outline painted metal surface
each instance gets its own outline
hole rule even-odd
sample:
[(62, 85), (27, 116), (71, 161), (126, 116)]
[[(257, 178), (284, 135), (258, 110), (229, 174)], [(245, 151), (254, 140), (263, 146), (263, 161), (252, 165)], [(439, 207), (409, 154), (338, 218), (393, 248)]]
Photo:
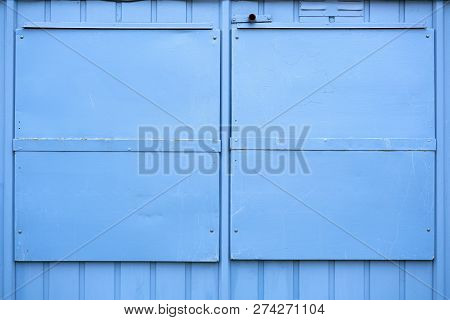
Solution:
[[(399, 152), (305, 151), (303, 155), (312, 173), (304, 174), (298, 161), (293, 171), (280, 173), (269, 169), (281, 167), (282, 159), (289, 159), (293, 151), (232, 151), (231, 206), (231, 255), (232, 259), (291, 260), (432, 260), (434, 256), (434, 183), (434, 154), (430, 152)], [(262, 158), (271, 165), (263, 163), (257, 174), (246, 171), (245, 166), (251, 167)]]
[(385, 29), (379, 30), (331, 30), (327, 29), (301, 30), (260, 29), (254, 30), (241, 29), (234, 32), (232, 65), (232, 116), (234, 126), (279, 126), (287, 132), (289, 127), (296, 127), (299, 133), (304, 126), (311, 126), (308, 138), (434, 138), (435, 133), (434, 118), (434, 43), (432, 30)]
[[(450, 162), (446, 137), (448, 123), (445, 98), (447, 94), (445, 61), (448, 60), (448, 41), (445, 41), (444, 30), (449, 30), (450, 9), (439, 10), (444, 1), (364, 1), (363, 13), (356, 16), (306, 16), (300, 13), (301, 1), (261, 0), (257, 1), (169, 0), (152, 0), (129, 3), (116, 3), (101, 1), (61, 1), (47, 0), (25, 1), (7, 0), (0, 3), (1, 36), (0, 69), (4, 71), (0, 86), (2, 123), (2, 174), (0, 179), (3, 190), (1, 229), (3, 241), (0, 251), (2, 296), (9, 299), (98, 299), (102, 298), (129, 299), (163, 299), (167, 298), (206, 299), (290, 298), (297, 299), (436, 299), (447, 298), (450, 293), (448, 266), (449, 220), (448, 189), (449, 173), (445, 165)], [(329, 23), (350, 25), (361, 24), (393, 25), (422, 23), (430, 30), (435, 29), (436, 59), (432, 58), (436, 65), (434, 78), (436, 83), (436, 133), (425, 138), (436, 139), (436, 180), (435, 258), (431, 261), (341, 261), (332, 259), (327, 261), (242, 261), (229, 259), (229, 178), (225, 169), (220, 174), (220, 258), (218, 263), (120, 262), (15, 262), (14, 255), (13, 187), (14, 183), (13, 148), (14, 129), (14, 66), (16, 27), (34, 23), (95, 24), (150, 23), (207, 24), (221, 30), (221, 97), (220, 122), (225, 128), (230, 122), (230, 56), (232, 40), (229, 33), (232, 15), (247, 16), (251, 13), (271, 16), (273, 24), (296, 25), (312, 24), (329, 27)], [(219, 157), (224, 168), (230, 163), (229, 143), (230, 131), (224, 130), (221, 134), (222, 151)], [(386, 136), (391, 139), (405, 137)], [(399, 127), (407, 124), (399, 122)]]
[(16, 61), (16, 102), (15, 117), (17, 138), (137, 138), (140, 126), (150, 126), (161, 133), (158, 138), (163, 139), (163, 127), (174, 128), (178, 126), (189, 126), (194, 132), (192, 139), (198, 137), (199, 127), (208, 125), (218, 129), (220, 118), (220, 41), (217, 30), (169, 30), (39, 29), (26, 29), (17, 32)]
[[(188, 167), (190, 162), (198, 163), (199, 154), (183, 153), (157, 153), (148, 158), (159, 169), (151, 174), (142, 174), (137, 167), (136, 154), (128, 152), (22, 152), (17, 154), (15, 160), (16, 182), (15, 186), (16, 234), (15, 258), (19, 261), (217, 261), (219, 253), (219, 194), (218, 174), (200, 174), (197, 170), (188, 174), (177, 173), (173, 167), (167, 173), (164, 164), (164, 158), (170, 157), (169, 162), (175, 164), (174, 157), (178, 157), (181, 167)], [(213, 167), (218, 160), (217, 152), (202, 158), (206, 167)]]

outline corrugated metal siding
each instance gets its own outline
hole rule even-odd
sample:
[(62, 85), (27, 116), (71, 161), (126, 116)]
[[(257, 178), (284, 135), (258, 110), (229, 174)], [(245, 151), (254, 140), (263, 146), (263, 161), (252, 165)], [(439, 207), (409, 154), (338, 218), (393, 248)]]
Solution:
[[(437, 268), (431, 262), (401, 261), (393, 263), (385, 261), (228, 261), (228, 254), (222, 252), (222, 265), (215, 263), (103, 263), (89, 262), (52, 264), (48, 263), (15, 263), (16, 299), (214, 299), (221, 298), (250, 299), (433, 299), (432, 287)], [(221, 26), (220, 18), (224, 16), (223, 10), (227, 10), (228, 1), (200, 0), (175, 1), (159, 0), (128, 3), (119, 3), (100, 1), (17, 1), (17, 25), (38, 21), (68, 22), (212, 22), (217, 29)], [(364, 15), (361, 21), (382, 23), (403, 22), (415, 22), (425, 17), (426, 26), (433, 27), (432, 1), (371, 1), (365, 0), (364, 5)], [(325, 17), (300, 17), (299, 1), (232, 1), (231, 14), (246, 14), (254, 12), (271, 14), (274, 22), (323, 22)], [(4, 296), (10, 293), (13, 273), (8, 270), (8, 260), (11, 256), (12, 244), (11, 239), (6, 239), (4, 249), (0, 253), (5, 261), (3, 291)], [(8, 119), (4, 115), (10, 101), (4, 96), (9, 87), (1, 78), (0, 83), (1, 109), (2, 119)], [(11, 47), (5, 46), (5, 32), (1, 32), (0, 39), (1, 46), (0, 61), (9, 63)], [(2, 203), (1, 207), (6, 209), (4, 229), (0, 222), (1, 231), (10, 228), (9, 203)], [(0, 14), (0, 25), (6, 30), (4, 9), (2, 4)], [(335, 22), (353, 22), (356, 17), (338, 17)], [(9, 159), (9, 154), (1, 157), (0, 163), (7, 173), (9, 166), (4, 167), (3, 159)], [(450, 26), (450, 10), (446, 9), (447, 31)], [(447, 277), (445, 288), (450, 288), (450, 277)], [(6, 201), (11, 196), (11, 192), (5, 192)], [(6, 66), (2, 63), (0, 71), (4, 71)], [(8, 5), (14, 5), (14, 1), (7, 1)], [(450, 160), (447, 152), (444, 159)], [(3, 174), (0, 185), (3, 189)], [(4, 236), (10, 236), (12, 232), (7, 232)], [(447, 233), (446, 244), (450, 240)], [(450, 70), (447, 63), (447, 75)], [(438, 241), (444, 241), (443, 235)]]

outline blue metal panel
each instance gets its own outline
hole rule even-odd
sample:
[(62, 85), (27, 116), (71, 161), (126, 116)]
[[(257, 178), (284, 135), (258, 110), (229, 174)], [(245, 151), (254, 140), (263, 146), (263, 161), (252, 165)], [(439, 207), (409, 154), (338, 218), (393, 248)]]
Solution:
[(329, 299), (329, 277), (330, 263), (327, 261), (301, 261), (299, 264), (299, 298), (304, 300), (319, 299)]
[(240, 29), (234, 32), (233, 42), (232, 91), (233, 102), (232, 113), (234, 125), (279, 126), (287, 131), (290, 126), (298, 127), (311, 126), (310, 138), (434, 138), (434, 52), (433, 31), (416, 29), (408, 30), (381, 29), (367, 30), (323, 29)]
[(76, 261), (218, 261), (219, 214), (218, 173), (212, 174), (175, 174), (175, 168), (166, 173), (163, 163), (174, 163), (177, 156), (183, 169), (192, 163), (196, 165), (203, 161), (208, 167), (219, 159), (216, 153), (205, 154), (200, 161), (200, 153), (154, 153), (158, 158), (149, 160), (162, 164), (157, 173), (149, 174), (139, 174), (137, 153), (59, 152), (39, 152), (35, 153), (17, 153), (16, 158), (16, 261), (57, 261), (61, 260)]
[(62, 264), (49, 264), (48, 281), (50, 283), (60, 283), (64, 282), (66, 284), (63, 286), (54, 286), (48, 285), (48, 298), (54, 300), (75, 300), (80, 298), (79, 273), (79, 264), (75, 262), (69, 262)]
[(242, 261), (238, 262), (234, 261), (236, 262), (232, 262), (231, 269), (231, 298), (234, 299), (244, 300), (245, 299), (258, 299), (258, 262), (252, 261)]
[(150, 299), (150, 278), (151, 270), (150, 263), (142, 263), (133, 262), (129, 263), (123, 263), (121, 264), (120, 295), (121, 299)]
[[(309, 165), (311, 174), (302, 173), (301, 164), (294, 158), (293, 151), (271, 151), (271, 155), (263, 154), (269, 151), (232, 151), (231, 255), (233, 259), (297, 259), (392, 260), (431, 260), (434, 256), (434, 154), (430, 152), (377, 152), (306, 151), (302, 154)], [(292, 158), (296, 168), (287, 168), (281, 173), (274, 174), (269, 168), (278, 168), (277, 160), (286, 164)], [(256, 174), (245, 168), (263, 160), (268, 159), (260, 164), (261, 172)]]
[(364, 278), (364, 262), (356, 261), (337, 261), (335, 265), (335, 299), (342, 300), (356, 299), (360, 300), (364, 299), (364, 287), (365, 283)]
[(213, 30), (162, 30), (48, 29), (25, 29), (18, 32), (16, 68), (16, 137), (36, 137), (137, 138), (139, 126), (150, 126), (160, 129), (162, 134), (162, 127), (191, 126), (196, 133), (202, 124), (218, 128), (220, 117), (220, 60), (218, 32)]
[(270, 299), (268, 300), (279, 299), (286, 299), (290, 300), (294, 299), (293, 262), (291, 261), (268, 261), (264, 263), (264, 299)]
[(95, 262), (85, 263), (85, 271), (84, 275), (85, 279), (85, 284), (84, 291), (85, 299), (89, 300), (98, 299), (114, 299), (115, 295), (115, 290), (118, 284), (114, 276), (115, 270), (114, 271), (115, 264), (113, 263)]
[[(399, 262), (374, 261), (370, 263), (370, 291), (369, 295), (370, 299), (379, 300), (383, 300), (390, 299), (392, 300), (399, 299), (400, 295), (400, 274), (398, 266), (397, 266)], [(389, 285), (387, 286), (387, 282)]]
[[(251, 13), (270, 15), (274, 24), (287, 23), (303, 26), (307, 24), (330, 24), (330, 17), (299, 17), (300, 0), (261, 0), (257, 1), (201, 0), (176, 1), (152, 0), (129, 3), (93, 1), (49, 0), (9, 0), (0, 2), (0, 7), (8, 6), (18, 10), (17, 14), (11, 10), (5, 16), (0, 9), (2, 27), (0, 33), (5, 35), (6, 42), (1, 42), (0, 58), (5, 53), (0, 63), (5, 69), (5, 94), (0, 90), (0, 117), (3, 123), (0, 131), (5, 133), (3, 141), (6, 147), (0, 150), (1, 157), (5, 160), (1, 170), (5, 184), (2, 216), (4, 235), (2, 264), (3, 297), (23, 299), (50, 299), (75, 297), (78, 291), (80, 299), (109, 298), (156, 298), (156, 284), (169, 283), (177, 288), (164, 293), (164, 297), (213, 297), (217, 289), (220, 293), (220, 298), (264, 298), (264, 292), (271, 292), (272, 286), (278, 297), (289, 296), (299, 282), (298, 297), (303, 299), (327, 298), (331, 299), (354, 296), (343, 287), (357, 288), (359, 297), (374, 299), (448, 298), (450, 279), (448, 272), (448, 244), (450, 239), (448, 214), (449, 210), (448, 193), (449, 170), (445, 170), (446, 164), (450, 163), (446, 133), (448, 113), (444, 112), (448, 104), (444, 100), (448, 92), (448, 87), (445, 83), (450, 63), (443, 64), (450, 56), (446, 53), (449, 48), (444, 35), (449, 29), (450, 9), (438, 10), (444, 1), (412, 0), (394, 0), (390, 1), (364, 0), (364, 17), (335, 17), (335, 26), (362, 24), (413, 24), (419, 21), (428, 27), (436, 29), (437, 132), (436, 137), (436, 259), (428, 262), (380, 261), (364, 261), (364, 276), (360, 268), (354, 277), (348, 276), (355, 267), (355, 262), (337, 263), (333, 261), (293, 261), (292, 276), (283, 264), (269, 263), (269, 268), (264, 268), (265, 261), (228, 261), (228, 205), (229, 187), (226, 169), (221, 172), (221, 263), (192, 263), (190, 273), (183, 262), (178, 269), (171, 264), (163, 264), (152, 262), (134, 262), (132, 268), (128, 262), (100, 263), (68, 262), (59, 264), (36, 262), (13, 262), (13, 214), (12, 201), (13, 171), (11, 146), (13, 137), (14, 32), (16, 27), (34, 22), (95, 24), (104, 23), (164, 23), (165, 21), (205, 23), (221, 29), (222, 37), (222, 96), (221, 122), (225, 125), (229, 125), (229, 74), (229, 25), (232, 15), (247, 15)], [(228, 141), (229, 133), (226, 129), (222, 134), (223, 152), (220, 156), (225, 169), (229, 164)], [(293, 283), (280, 285), (273, 281), (264, 281), (266, 275), (269, 280), (278, 269), (282, 272), (282, 279), (291, 279)], [(330, 46), (325, 49), (334, 54), (341, 46)], [(433, 135), (417, 139), (434, 139)], [(134, 137), (114, 137), (132, 140)], [(51, 271), (43, 273), (47, 266)], [(201, 268), (206, 265), (208, 272)], [(402, 136), (388, 138), (408, 138)], [(170, 278), (180, 279), (170, 282)], [(413, 67), (420, 68), (420, 63)], [(180, 276), (184, 271), (184, 279)]]

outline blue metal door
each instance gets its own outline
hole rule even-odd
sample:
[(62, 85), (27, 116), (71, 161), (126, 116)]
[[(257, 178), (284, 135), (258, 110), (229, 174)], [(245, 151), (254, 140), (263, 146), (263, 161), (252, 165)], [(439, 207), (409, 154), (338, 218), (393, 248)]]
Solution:
[[(205, 125), (219, 128), (219, 69), (220, 59), (218, 34), (208, 26), (174, 26), (122, 29), (113, 27), (95, 26), (80, 28), (41, 25), (41, 29), (31, 26), (18, 33), (17, 49), (15, 160), (16, 183), (15, 206), (16, 235), (15, 244), (15, 261), (197, 261), (218, 261), (219, 194), (218, 171), (213, 174), (199, 174), (195, 168), (183, 175), (172, 168), (166, 173), (164, 164), (173, 158), (196, 167), (199, 150), (209, 166), (218, 162), (219, 147), (213, 146), (207, 154), (198, 147), (198, 131)], [(142, 131), (147, 127), (160, 134), (159, 139), (164, 139), (162, 132), (184, 124), (194, 133), (190, 140), (183, 140), (181, 144), (192, 144), (191, 152), (183, 154), (183, 146), (173, 149), (172, 144), (163, 143), (150, 157), (157, 169), (150, 174), (145, 174), (145, 164), (137, 154)]]
[[(249, 137), (237, 130), (231, 138), (232, 153), (231, 214), (231, 257), (235, 259), (292, 260), (432, 260), (434, 256), (434, 154), (436, 143), (434, 137), (434, 44), (432, 31), (421, 28), (406, 29), (394, 27), (336, 26), (275, 26), (255, 23), (249, 26), (239, 26), (232, 34), (232, 122), (238, 127), (254, 127), (259, 129), (258, 137)], [(300, 152), (308, 168), (306, 173), (299, 162), (289, 163)], [(246, 162), (261, 163), (261, 170), (246, 171)], [(281, 156), (278, 172), (269, 172)], [(303, 128), (308, 128), (307, 136), (300, 137)], [(302, 140), (299, 147), (296, 140)]]

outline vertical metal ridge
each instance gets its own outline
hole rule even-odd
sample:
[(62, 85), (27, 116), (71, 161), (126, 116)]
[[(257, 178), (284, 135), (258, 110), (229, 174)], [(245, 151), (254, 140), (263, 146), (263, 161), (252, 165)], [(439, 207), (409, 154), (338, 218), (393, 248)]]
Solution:
[(187, 300), (191, 300), (192, 298), (192, 263), (185, 263), (185, 299)]
[(149, 295), (151, 300), (155, 300), (156, 298), (156, 263), (154, 262), (150, 262), (150, 287), (150, 293)]
[(86, 22), (87, 20), (87, 7), (86, 0), (81, 0), (80, 3), (80, 21), (82, 22)]
[(399, 22), (405, 22), (406, 16), (405, 17), (406, 0), (399, 0)]
[(406, 283), (405, 266), (406, 266), (405, 261), (400, 261), (399, 264), (399, 299), (401, 300), (405, 300), (406, 287)]
[(258, 261), (258, 298), (259, 300), (263, 300), (264, 298), (264, 261)]
[(300, 21), (300, 10), (299, 1), (297, 0), (292, 0), (293, 4), (293, 22), (295, 23), (299, 23)]
[(265, 0), (258, 0), (258, 14), (262, 15), (263, 13), (264, 15), (265, 9)]
[[(51, 1), (49, 0), (45, 0), (44, 5), (44, 21), (49, 22), (47, 21), (51, 21)], [(80, 17), (81, 15), (81, 10), (80, 12)], [(82, 1), (83, 3), (83, 0)]]
[(299, 266), (300, 262), (298, 261), (293, 261), (293, 299), (295, 300), (299, 300), (300, 298), (300, 292), (299, 287), (300, 287), (299, 283), (300, 275), (300, 270)]
[(157, 0), (151, 0), (151, 22), (157, 22)]
[(193, 0), (186, 0), (186, 23), (192, 23), (193, 15)]
[(14, 179), (13, 175), (14, 169), (14, 162), (12, 150), (12, 141), (14, 134), (14, 91), (15, 39), (16, 17), (17, 4), (16, 0), (6, 0), (5, 4), (5, 34), (4, 38), (5, 44), (4, 49), (5, 65), (4, 76), (5, 74), (4, 103), (4, 116), (3, 167), (4, 188), (3, 193), (3, 253), (3, 293), (6, 299), (15, 299), (15, 273), (14, 250), (14, 219), (13, 212), (14, 206), (13, 201)]
[(364, 299), (366, 300), (370, 300), (370, 261), (365, 261), (364, 264)]
[[(6, 95), (6, 46), (6, 19), (7, 9), (4, 2), (0, 2), (0, 24), (3, 28), (0, 34), (0, 42), (2, 50), (0, 54), (0, 76), (1, 74), (0, 83), (0, 113), (3, 119), (5, 117)], [(6, 297), (6, 293), (4, 283), (5, 270), (4, 265), (6, 261), (4, 253), (4, 246), (3, 241), (5, 241), (4, 226), (4, 221), (5, 217), (4, 206), (0, 207), (0, 237), (1, 241), (0, 250), (0, 299)], [(4, 164), (4, 155), (3, 153), (5, 149), (4, 131), (0, 129), (0, 171), (0, 180), (2, 180), (5, 171)], [(3, 189), (0, 189), (2, 200), (6, 191), (4, 187)]]
[(49, 295), (50, 287), (49, 289), (50, 283), (49, 275), (50, 269), (50, 264), (49, 262), (45, 262), (42, 264), (43, 268), (43, 300), (49, 300)]
[(120, 2), (116, 2), (115, 7), (115, 21), (118, 22), (122, 22), (122, 3)]
[(229, 142), (230, 134), (229, 129), (230, 119), (231, 71), (230, 25), (231, 11), (231, 4), (230, 0), (224, 0), (220, 2), (220, 18), (221, 40), (221, 105), (220, 118), (222, 147), (222, 151), (220, 155), (220, 222), (220, 242), (219, 279), (219, 299), (230, 299), (230, 242), (229, 232), (230, 218), (229, 212), (230, 208), (230, 161)]
[(335, 298), (335, 261), (329, 261), (329, 266), (328, 283), (329, 295), (329, 299), (334, 300)]
[(364, 22), (370, 22), (370, 7), (371, 3), (370, 0), (364, 0)]
[(436, 30), (435, 39), (435, 81), (436, 95), (435, 99), (436, 103), (436, 110), (435, 121), (437, 145), (436, 158), (435, 183), (436, 192), (435, 205), (435, 259), (433, 263), (433, 299), (443, 299), (446, 294), (445, 290), (446, 274), (446, 240), (445, 236), (446, 232), (446, 196), (445, 192), (446, 174), (445, 162), (446, 158), (446, 130), (445, 126), (446, 122), (445, 102), (445, 68), (446, 64), (445, 57), (445, 6), (450, 4), (447, 2), (440, 0), (433, 2), (433, 26)]
[(121, 296), (121, 262), (115, 262), (114, 265), (114, 298), (115, 300), (119, 300)]
[(80, 262), (79, 265), (79, 299), (81, 300), (85, 300), (85, 264), (84, 262)]

